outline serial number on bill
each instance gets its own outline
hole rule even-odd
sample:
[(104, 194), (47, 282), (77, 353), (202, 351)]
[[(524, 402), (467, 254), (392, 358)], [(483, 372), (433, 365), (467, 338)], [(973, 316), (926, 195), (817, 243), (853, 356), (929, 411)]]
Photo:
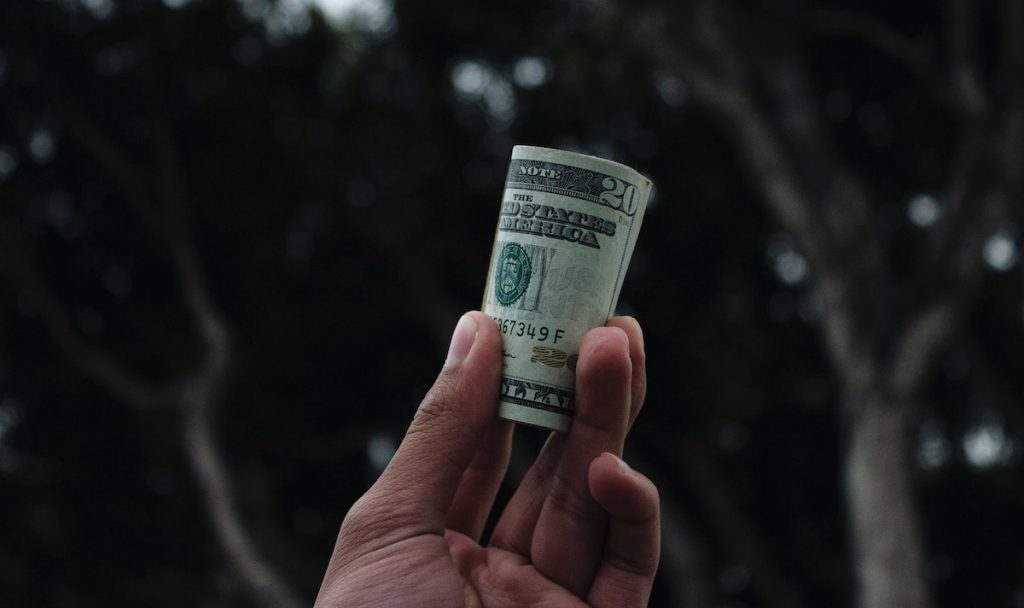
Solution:
[(497, 324), (502, 334), (518, 337), (528, 337), (543, 343), (551, 339), (551, 344), (556, 344), (564, 337), (565, 331), (562, 329), (551, 329), (547, 327), (510, 319), (504, 319), (497, 317), (492, 317)]

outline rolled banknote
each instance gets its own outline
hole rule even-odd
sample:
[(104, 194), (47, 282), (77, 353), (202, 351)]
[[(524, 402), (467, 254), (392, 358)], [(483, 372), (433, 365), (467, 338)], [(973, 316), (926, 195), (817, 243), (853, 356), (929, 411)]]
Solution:
[(503, 338), (503, 370), (500, 392), (499, 417), (560, 432), (568, 430), (574, 411), (576, 366), (581, 339), (589, 329), (604, 325), (614, 311), (652, 187), (651, 181), (630, 168), (611, 161), (572, 152), (528, 146), (515, 146), (509, 166), (482, 308), (497, 322)]

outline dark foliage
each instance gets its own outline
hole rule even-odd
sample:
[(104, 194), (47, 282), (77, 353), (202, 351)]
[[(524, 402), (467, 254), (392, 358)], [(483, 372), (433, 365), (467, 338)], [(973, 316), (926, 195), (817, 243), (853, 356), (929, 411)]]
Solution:
[[(657, 188), (620, 303), (645, 326), (650, 369), (648, 404), (633, 433), (632, 452), (688, 522), (717, 606), (774, 606), (765, 577), (796, 591), (804, 606), (848, 606), (852, 585), (839, 470), (842, 450), (837, 390), (819, 342), (820, 303), (792, 241), (766, 212), (711, 111), (692, 102), (685, 83), (660, 64), (652, 48), (675, 41), (639, 39), (625, 23), (631, 10), (582, 1), (507, 3), (397, 1), (384, 27), (334, 26), (316, 9), (282, 26), (288, 2), (265, 5), (266, 19), (252, 16), (260, 1), (192, 0), (175, 9), (156, 1), (13, 0), (0, 9), (0, 250), (13, 268), (35, 268), (84, 340), (115, 354), (132, 373), (158, 384), (194, 367), (203, 345), (186, 308), (167, 246), (129, 202), (124, 184), (90, 145), (89, 137), (106, 137), (138, 164), (131, 178), (145, 183), (165, 166), (159, 121), (169, 124), (188, 225), (200, 254), (207, 287), (231, 328), (233, 356), (214, 431), (233, 477), (240, 513), (261, 552), (306, 600), (314, 596), (342, 516), (371, 481), (442, 362), (448, 334), (461, 312), (479, 305), (508, 154), (515, 142), (575, 148), (621, 160), (652, 177)], [(49, 335), (38, 301), (14, 271), (0, 275), (0, 600), (3, 606), (241, 606), (253, 603), (217, 543), (179, 437), (180, 419), (173, 408), (131, 409), (97, 383)], [(1022, 380), (1021, 271), (1010, 259), (1008, 272), (989, 271), (963, 336), (929, 384), (917, 485), (940, 606), (1023, 606)], [(912, 247), (928, 230), (907, 219), (908, 202), (938, 187), (955, 128), (927, 111), (923, 90), (884, 57), (854, 40), (810, 35), (792, 41), (804, 49), (842, 151), (876, 188), (877, 214), (896, 276), (918, 270)], [(893, 6), (875, 2), (875, 16), (922, 40), (934, 35), (942, 20), (930, 2)], [(653, 605), (670, 605), (672, 571), (658, 581)], [(994, 452), (971, 460), (962, 454), (966, 440)], [(525, 459), (539, 438), (529, 433), (517, 448)], [(1007, 225), (1004, 246), (1016, 248), (1018, 228)], [(152, 188), (141, 199), (161, 208)], [(100, 130), (83, 136), (82, 120)]]

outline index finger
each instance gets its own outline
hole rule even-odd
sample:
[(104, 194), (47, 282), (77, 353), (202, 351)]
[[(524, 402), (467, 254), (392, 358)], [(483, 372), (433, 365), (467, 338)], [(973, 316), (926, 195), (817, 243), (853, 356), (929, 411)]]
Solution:
[(607, 515), (590, 494), (588, 474), (591, 463), (604, 451), (620, 456), (629, 423), (632, 366), (628, 354), (628, 338), (622, 329), (607, 326), (588, 333), (581, 348), (577, 380), (577, 411), (565, 440), (565, 447), (550, 483), (550, 489), (538, 518), (531, 543), (531, 558), (538, 571), (580, 597), (585, 597), (599, 562), (607, 523)]
[[(490, 541), (490, 545), (530, 557), (534, 530), (550, 491), (552, 480), (563, 456), (568, 433), (552, 433), (527, 473), (501, 516)], [(628, 425), (632, 425), (641, 410), (646, 392), (645, 348), (642, 328), (633, 317), (620, 316), (609, 319), (607, 326), (617, 328), (624, 331), (629, 342), (628, 353), (631, 369)]]
[(632, 368), (631, 379), (631, 393), (629, 419), (630, 428), (635, 421), (645, 401), (647, 386), (646, 359), (644, 338), (642, 329), (638, 321), (633, 316), (617, 316), (609, 319), (607, 323), (608, 327), (617, 327), (626, 333), (629, 344), (629, 356)]

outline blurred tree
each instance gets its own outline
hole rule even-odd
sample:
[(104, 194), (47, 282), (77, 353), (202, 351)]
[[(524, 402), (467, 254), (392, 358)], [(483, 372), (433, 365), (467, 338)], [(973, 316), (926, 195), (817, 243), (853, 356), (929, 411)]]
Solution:
[[(857, 588), (858, 605), (1017, 606), (1024, 595), (1021, 508), (1021, 283), (1017, 269), (1021, 157), (1021, 17), (1018, 3), (664, 2), (615, 3), (578, 0), (489, 5), (464, 0), (364, 2), (342, 14), (337, 3), (258, 0), (16, 0), (0, 10), (0, 300), (0, 521), (0, 603), (6, 605), (294, 605), (314, 595), (342, 515), (385, 463), (442, 357), (457, 315), (479, 303), (507, 157), (514, 142), (574, 148), (624, 161), (650, 174), (658, 187), (620, 304), (645, 323), (650, 366), (649, 405), (634, 430), (632, 461), (659, 481), (665, 505), (665, 551), (652, 606), (845, 606)], [(541, 437), (522, 432), (508, 485), (513, 487)]]
[[(914, 37), (864, 11), (791, 3), (694, 2), (671, 21), (668, 15), (651, 15), (649, 24), (671, 23), (681, 42), (654, 49), (668, 66), (672, 66), (700, 100), (722, 114), (749, 176), (811, 267), (813, 288), (822, 300), (822, 340), (839, 384), (845, 437), (844, 473), (860, 607), (930, 606), (920, 519), (912, 503), (913, 440), (921, 412), (920, 402), (940, 356), (959, 333), (984, 276), (983, 252), (990, 238), (1013, 225), (1024, 172), (1024, 6), (1011, 0), (988, 7), (953, 0), (938, 17), (937, 40), (929, 30)], [(892, 183), (866, 163), (853, 162), (837, 140), (805, 54), (822, 35), (848, 37), (867, 46), (915, 81), (901, 92), (915, 113), (934, 125), (951, 125), (953, 135), (946, 151), (930, 155), (917, 178), (938, 196), (912, 201), (911, 220), (920, 225), (934, 225), (928, 238), (908, 249), (901, 234), (886, 235), (876, 201), (891, 196)], [(870, 137), (883, 140), (893, 136), (882, 107), (862, 117)], [(638, 38), (665, 40), (668, 34), (640, 30)], [(897, 128), (915, 128), (912, 117), (900, 113)], [(894, 255), (911, 258), (901, 269)]]

